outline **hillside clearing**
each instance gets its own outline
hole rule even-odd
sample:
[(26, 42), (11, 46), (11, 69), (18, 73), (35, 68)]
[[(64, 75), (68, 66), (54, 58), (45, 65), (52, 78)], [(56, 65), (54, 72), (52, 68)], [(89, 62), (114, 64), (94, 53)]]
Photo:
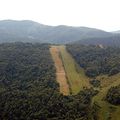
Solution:
[[(91, 86), (89, 82), (90, 78), (88, 78), (85, 74), (84, 70), (81, 68), (79, 66), (75, 61), (69, 52), (67, 51), (65, 46), (61, 45), (59, 46), (52, 46), (50, 50), (54, 60), (57, 72), (56, 74), (57, 76), (57, 81), (60, 80), (59, 84), (60, 84), (60, 92), (63, 92), (64, 90), (64, 94), (67, 95), (71, 94), (74, 95), (78, 93), (80, 93), (78, 92), (84, 89), (82, 88), (90, 88)], [(92, 101), (92, 105), (93, 107), (94, 103), (100, 107), (94, 112), (97, 112), (97, 116), (98, 116), (97, 120), (119, 120), (120, 116), (120, 106), (116, 106), (109, 103), (105, 100), (106, 95), (108, 91), (112, 86), (118, 86), (116, 85), (120, 84), (120, 74), (115, 74), (117, 75), (110, 76), (104, 75), (100, 75), (96, 77), (96, 79), (101, 81), (101, 84), (99, 89), (98, 87), (99, 93), (95, 96), (93, 97)], [(68, 89), (69, 93), (67, 93), (66, 94), (65, 89)], [(62, 85), (65, 87), (61, 87)], [(60, 76), (63, 75), (64, 77)], [(62, 72), (62, 73), (60, 72), (61, 70)], [(62, 80), (59, 79), (63, 78), (62, 79)], [(67, 84), (67, 88), (66, 86)], [(64, 85), (65, 83), (65, 86)]]

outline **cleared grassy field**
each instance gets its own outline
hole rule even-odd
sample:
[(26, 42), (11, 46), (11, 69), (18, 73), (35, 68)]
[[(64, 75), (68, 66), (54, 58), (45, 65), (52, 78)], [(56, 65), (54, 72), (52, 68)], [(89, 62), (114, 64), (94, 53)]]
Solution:
[(101, 88), (99, 93), (93, 98), (93, 102), (97, 102), (97, 104), (101, 107), (98, 112), (98, 115), (99, 119), (97, 120), (120, 120), (120, 106), (118, 106), (112, 105), (105, 101), (105, 97), (109, 88), (113, 86), (118, 86), (116, 85), (120, 84), (120, 74), (115, 75), (110, 77), (106, 76), (100, 76), (96, 79), (100, 79), (101, 81)]
[(85, 87), (90, 87), (89, 82), (89, 78), (85, 76), (84, 71), (84, 70), (77, 65), (75, 61), (72, 57), (67, 51), (65, 46), (58, 46), (60, 52), (61, 58), (63, 62), (64, 67), (68, 81), (70, 88), (70, 90), (72, 94), (76, 94)]

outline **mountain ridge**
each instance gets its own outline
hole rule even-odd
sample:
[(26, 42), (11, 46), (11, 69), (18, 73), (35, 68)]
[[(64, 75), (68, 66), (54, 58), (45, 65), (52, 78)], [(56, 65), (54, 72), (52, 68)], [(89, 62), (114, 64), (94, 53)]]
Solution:
[(108, 32), (94, 28), (84, 27), (83, 26), (81, 27), (68, 26), (64, 25), (52, 26), (42, 24), (29, 20), (15, 21), (17, 20), (1, 20), (0, 23), (0, 43), (5, 42), (18, 42), (16, 41), (25, 42), (34, 42), (51, 43), (56, 43), (63, 44), (72, 42), (87, 38), (96, 37), (107, 37), (112, 35), (113, 33)]

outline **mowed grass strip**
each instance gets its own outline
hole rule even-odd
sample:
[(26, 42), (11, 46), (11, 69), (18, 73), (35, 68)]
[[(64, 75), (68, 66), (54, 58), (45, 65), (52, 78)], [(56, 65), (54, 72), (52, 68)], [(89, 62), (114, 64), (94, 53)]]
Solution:
[(64, 95), (69, 95), (70, 93), (69, 88), (69, 84), (67, 82), (65, 71), (63, 66), (62, 61), (59, 54), (59, 50), (58, 47), (54, 46), (51, 46), (50, 51), (51, 54), (54, 62), (55, 63), (56, 71), (56, 77), (57, 81), (59, 84), (60, 88), (60, 92)]
[(75, 61), (71, 55), (69, 55), (71, 54), (67, 52), (66, 47), (61, 45), (62, 46), (58, 46), (60, 52), (61, 58), (63, 62), (64, 67), (67, 77), (70, 88), (72, 94), (77, 94), (81, 89), (82, 91), (84, 87), (89, 87), (89, 82), (87, 77), (85, 76), (84, 71), (84, 70), (78, 67)]

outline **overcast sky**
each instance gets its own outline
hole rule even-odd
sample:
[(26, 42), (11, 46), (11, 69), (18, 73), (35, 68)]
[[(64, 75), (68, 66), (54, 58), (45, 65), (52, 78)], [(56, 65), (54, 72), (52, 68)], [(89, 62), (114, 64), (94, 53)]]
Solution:
[(120, 30), (120, 0), (0, 0), (0, 20), (6, 19), (23, 20), (33, 20), (43, 24), (52, 25), (61, 25), (80, 26), (85, 26), (90, 27), (97, 28), (109, 31)]

